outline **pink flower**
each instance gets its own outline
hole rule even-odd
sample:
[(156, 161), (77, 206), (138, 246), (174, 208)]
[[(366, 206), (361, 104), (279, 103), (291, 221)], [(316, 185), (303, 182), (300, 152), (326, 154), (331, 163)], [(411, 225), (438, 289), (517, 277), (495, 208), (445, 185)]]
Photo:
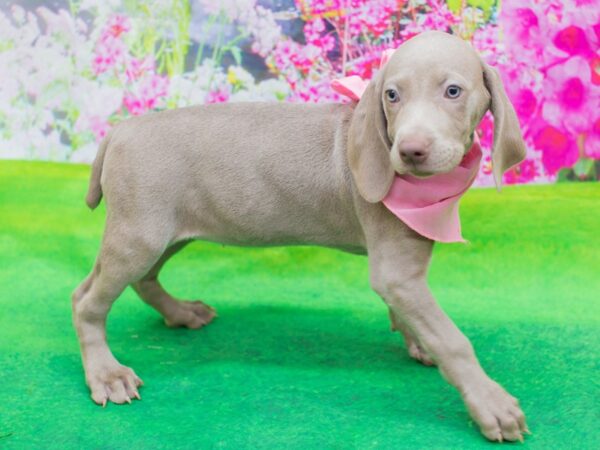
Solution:
[(511, 99), (519, 117), (522, 120), (529, 120), (533, 115), (537, 107), (537, 99), (535, 95), (531, 89), (522, 89), (517, 92), (517, 95), (512, 98)]
[(331, 51), (335, 45), (335, 39), (330, 35), (326, 33), (326, 29), (325, 22), (320, 19), (315, 19), (317, 20), (307, 22), (304, 26), (304, 33), (306, 42), (319, 48), (325, 53)]
[(422, 15), (418, 16), (418, 20), (414, 20), (407, 25), (401, 32), (401, 34), (404, 39), (408, 39), (424, 31), (432, 30), (436, 30), (448, 32), (450, 30), (461, 22), (460, 17), (455, 16), (448, 8), (445, 2), (437, 0), (428, 0), (427, 5), (426, 13)]
[(593, 84), (596, 85), (600, 85), (600, 56), (594, 56), (590, 62), (591, 78)]
[(505, 53), (505, 49), (499, 38), (499, 27), (489, 23), (487, 26), (479, 28), (474, 32), (472, 39), (472, 44), (484, 60), (488, 63), (495, 66), (499, 64), (499, 59), (501, 59)]
[(131, 28), (131, 24), (129, 18), (125, 16), (116, 14), (110, 17), (107, 23), (105, 28), (104, 33), (108, 34), (113, 37), (116, 38), (120, 37), (121, 34), (128, 32)]
[(150, 56), (143, 59), (140, 59), (132, 57), (127, 60), (125, 64), (125, 73), (128, 81), (131, 82), (137, 80), (142, 77), (145, 73), (150, 72), (154, 72), (154, 59)]
[(147, 110), (144, 105), (144, 102), (131, 93), (126, 93), (123, 99), (123, 103), (126, 108), (131, 115), (139, 115), (143, 114)]
[(553, 41), (556, 47), (570, 55), (585, 55), (589, 54), (591, 50), (587, 41), (585, 33), (581, 28), (571, 25), (559, 31), (554, 38)]
[(364, 79), (371, 79), (375, 71), (379, 68), (381, 59), (381, 52), (372, 52), (364, 55), (354, 60), (352, 66), (348, 72), (348, 75), (357, 75)]
[(92, 61), (92, 69), (95, 75), (98, 75), (104, 72), (123, 61), (126, 50), (124, 43), (119, 39), (117, 39), (110, 35), (103, 35), (96, 46), (94, 57)]
[(89, 118), (89, 126), (95, 137), (97, 142), (101, 141), (107, 134), (111, 127), (109, 123), (106, 120), (96, 116), (94, 116)]
[(273, 64), (277, 71), (284, 74), (289, 73), (290, 69), (294, 69), (306, 75), (321, 56), (321, 50), (317, 47), (311, 44), (303, 46), (294, 41), (288, 39), (279, 42), (275, 47), (271, 55)]
[(225, 87), (220, 87), (219, 89), (212, 91), (208, 92), (205, 99), (205, 103), (209, 104), (216, 103), (220, 103), (228, 101), (230, 96), (230, 91)]
[(499, 24), (509, 35), (509, 39), (507, 39), (507, 51), (515, 60), (520, 61), (528, 60), (529, 64), (543, 64), (542, 59), (547, 42), (547, 38), (546, 34), (548, 25), (546, 18), (546, 12), (542, 4), (527, 1), (523, 2), (505, 2), (502, 6), (499, 18)]
[(130, 23), (127, 17), (119, 15), (115, 15), (110, 18), (102, 32), (98, 41), (96, 44), (94, 57), (92, 61), (92, 69), (95, 75), (101, 74), (116, 65), (122, 63), (127, 52), (127, 48), (121, 39), (122, 34), (130, 30)]
[(534, 160), (530, 159), (526, 159), (521, 163), (517, 166), (511, 169), (505, 173), (503, 179), (506, 184), (528, 183), (534, 180), (539, 174)]
[(124, 95), (123, 104), (130, 114), (135, 115), (139, 115), (158, 107), (159, 100), (167, 95), (169, 81), (168, 78), (153, 74), (142, 79), (138, 84), (134, 86), (132, 91), (128, 92)]
[(530, 8), (525, 6), (527, 2), (505, 5), (502, 12), (508, 22), (509, 20), (511, 24), (511, 36), (522, 43), (530, 41), (539, 33), (539, 22), (537, 12)]
[(359, 36), (367, 32), (377, 38), (381, 36), (390, 26), (390, 19), (397, 9), (397, 5), (395, 1), (387, 0), (380, 0), (378, 1), (351, 1), (348, 13), (348, 21), (351, 34)]
[(330, 16), (336, 14), (340, 14), (345, 4), (345, 0), (295, 0), (296, 7), (302, 12), (303, 16), (310, 18), (315, 17)]
[(560, 130), (550, 125), (546, 125), (537, 132), (533, 139), (534, 144), (538, 150), (542, 150), (542, 162), (546, 172), (550, 175), (555, 175), (562, 167), (572, 167), (578, 159), (579, 153), (576, 144), (571, 135)]
[(591, 129), (597, 113), (600, 107), (600, 89), (591, 84), (591, 76), (589, 62), (578, 55), (569, 59), (566, 63), (554, 66), (547, 71), (543, 86), (546, 99), (542, 110), (544, 118), (550, 123), (558, 127), (564, 127), (570, 132), (575, 134), (584, 133)]
[(484, 116), (477, 128), (477, 133), (479, 137), (482, 147), (489, 149), (492, 148), (493, 142), (493, 128), (494, 126), (493, 117), (488, 111)]
[(481, 172), (486, 175), (488, 175), (492, 174), (493, 170), (492, 162), (491, 160), (491, 156), (486, 156), (483, 160), (481, 167)]

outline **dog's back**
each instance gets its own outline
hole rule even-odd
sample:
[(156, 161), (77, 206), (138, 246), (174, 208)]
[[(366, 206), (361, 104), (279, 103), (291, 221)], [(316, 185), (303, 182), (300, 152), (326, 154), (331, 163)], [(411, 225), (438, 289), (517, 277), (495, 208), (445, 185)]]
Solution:
[(335, 104), (317, 105), (251, 103), (239, 103), (198, 106), (167, 111), (130, 119), (117, 126), (101, 149), (94, 171), (100, 170), (103, 176), (93, 175), (89, 197), (93, 198), (94, 178), (101, 178), (102, 191), (106, 196), (108, 208), (120, 216), (136, 214), (151, 217), (153, 221), (172, 222), (174, 239), (191, 237), (244, 245), (269, 245), (283, 243), (312, 243), (337, 246), (356, 241), (353, 230), (357, 229), (351, 208), (352, 196), (344, 154), (346, 130), (352, 111), (351, 106)]

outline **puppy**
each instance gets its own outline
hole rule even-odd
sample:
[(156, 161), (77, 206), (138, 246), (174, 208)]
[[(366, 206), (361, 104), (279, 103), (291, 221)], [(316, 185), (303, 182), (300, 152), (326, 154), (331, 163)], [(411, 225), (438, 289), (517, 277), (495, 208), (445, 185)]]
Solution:
[(484, 63), (465, 41), (444, 33), (430, 31), (405, 42), (371, 81), (358, 104), (283, 104), (249, 103), (208, 105), (172, 110), (129, 119), (115, 127), (101, 145), (93, 167), (86, 203), (93, 209), (105, 195), (107, 212), (103, 241), (93, 269), (73, 294), (73, 318), (80, 344), (87, 385), (96, 404), (132, 402), (142, 382), (133, 370), (120, 364), (107, 346), (105, 324), (111, 305), (129, 284), (143, 300), (163, 315), (167, 325), (197, 328), (209, 323), (214, 316), (213, 309), (201, 302), (180, 302), (167, 293), (157, 279), (161, 266), (190, 240), (198, 239), (239, 246), (314, 244), (368, 255), (371, 285), (388, 306), (393, 327), (403, 333), (411, 356), (425, 363), (437, 365), (445, 378), (458, 389), (473, 419), (490, 441), (521, 440), (528, 427), (517, 400), (489, 377), (480, 365), (469, 341), (439, 307), (429, 290), (425, 279), (434, 241), (421, 236), (390, 212), (382, 203), (396, 176), (410, 174), (422, 177), (451, 172), (461, 161), (472, 144), (474, 129), (488, 109), (494, 114), (493, 171), (499, 185), (503, 172), (524, 158), (525, 150), (517, 118), (496, 72)]

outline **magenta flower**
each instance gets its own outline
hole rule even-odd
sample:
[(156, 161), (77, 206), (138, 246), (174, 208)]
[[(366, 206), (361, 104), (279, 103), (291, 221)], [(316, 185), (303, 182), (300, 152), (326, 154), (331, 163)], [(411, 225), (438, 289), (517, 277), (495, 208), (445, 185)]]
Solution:
[(108, 21), (96, 45), (95, 52), (92, 62), (92, 69), (95, 75), (105, 72), (116, 65), (123, 62), (127, 49), (121, 38), (122, 34), (130, 30), (130, 23), (127, 17), (120, 15), (114, 15)]
[[(334, 14), (340, 14), (346, 2), (343, 0), (296, 0), (295, 3), (297, 8), (302, 12), (305, 17), (315, 16), (316, 17), (330, 16)], [(352, 3), (356, 3), (354, 0)]]
[[(285, 75), (289, 74), (291, 70), (296, 70), (305, 75), (307, 74), (321, 55), (321, 50), (317, 47), (311, 44), (304, 46), (294, 41), (288, 39), (279, 42), (275, 47), (272, 53), (272, 60), (274, 65), (277, 70)], [(290, 81), (294, 81), (294, 75), (293, 79)]]
[(424, 16), (419, 16), (420, 20), (414, 20), (410, 23), (401, 31), (401, 35), (404, 39), (408, 39), (424, 31), (433, 30), (445, 31), (446, 32), (461, 22), (460, 17), (455, 16), (448, 8), (446, 3), (444, 1), (434, 0), (427, 0), (427, 12)]
[(143, 114), (147, 110), (144, 105), (142, 100), (138, 98), (132, 93), (126, 93), (123, 99), (123, 103), (125, 107), (131, 115), (139, 115)]
[(130, 31), (131, 27), (130, 21), (128, 17), (121, 15), (116, 14), (110, 17), (105, 28), (104, 32), (110, 35), (115, 38), (118, 38), (122, 34)]
[(125, 71), (126, 77), (129, 82), (132, 82), (139, 79), (146, 73), (154, 71), (154, 67), (155, 63), (153, 58), (154, 57), (150, 56), (143, 59), (140, 59), (132, 57), (128, 59), (125, 63)]
[(493, 121), (493, 117), (488, 111), (484, 116), (477, 128), (477, 133), (479, 137), (482, 146), (488, 149), (492, 148), (493, 140), (493, 129), (494, 125)]
[(130, 114), (135, 115), (139, 115), (159, 107), (159, 100), (167, 95), (169, 79), (155, 74), (151, 74), (144, 78), (136, 85), (132, 91), (125, 94), (123, 100), (123, 104)]
[(542, 64), (542, 57), (547, 41), (546, 33), (547, 23), (545, 13), (542, 9), (542, 5), (528, 1), (523, 2), (504, 2), (499, 17), (499, 23), (504, 30), (510, 33), (510, 38), (507, 42), (507, 52), (513, 56), (516, 61), (523, 61), (527, 60), (530, 64)]
[(373, 1), (357, 1), (355, 0), (350, 2), (349, 19), (350, 34), (359, 36), (367, 31), (376, 38), (381, 36), (389, 27), (391, 17), (397, 9), (396, 1), (385, 0)]
[(526, 159), (521, 163), (504, 174), (503, 181), (507, 184), (527, 183), (535, 180), (535, 178), (539, 176), (539, 174), (534, 160), (530, 159)]
[(562, 167), (571, 167), (577, 162), (579, 155), (576, 143), (572, 136), (550, 125), (546, 125), (539, 130), (535, 135), (533, 139), (534, 144), (537, 149), (542, 151), (542, 163), (546, 172), (550, 175), (555, 175)]
[(290, 99), (293, 102), (316, 103), (326, 101), (341, 101), (339, 95), (331, 89), (330, 81), (326, 79), (319, 82), (312, 82), (307, 80), (303, 80), (297, 84), (294, 92)]
[[(600, 56), (594, 56), (590, 62), (591, 80), (594, 85), (600, 85)], [(598, 29), (599, 33), (600, 33), (600, 28)]]
[(588, 42), (584, 30), (574, 25), (570, 25), (557, 33), (553, 40), (555, 46), (564, 52), (572, 56), (575, 55), (589, 55), (592, 53)]
[(481, 172), (485, 175), (491, 175), (493, 171), (492, 161), (491, 160), (491, 156), (487, 156), (483, 159), (481, 167)]
[(304, 33), (307, 44), (310, 44), (321, 49), (325, 53), (331, 51), (335, 45), (335, 39), (330, 35), (326, 33), (326, 29), (325, 22), (320, 19), (315, 19), (317, 20), (307, 22), (304, 27)]
[(126, 50), (124, 43), (119, 39), (117, 39), (112, 36), (107, 34), (102, 36), (96, 46), (95, 53), (92, 62), (92, 69), (95, 75), (98, 75), (108, 70), (123, 61)]
[(220, 103), (228, 101), (230, 97), (230, 91), (225, 87), (220, 87), (219, 89), (208, 92), (205, 99), (205, 103), (209, 104), (216, 103)]
[(381, 51), (367, 54), (358, 58), (354, 60), (351, 68), (348, 73), (348, 75), (357, 75), (364, 79), (371, 79), (375, 71), (379, 68), (381, 60)]
[(544, 118), (553, 125), (560, 128), (565, 127), (565, 129), (574, 134), (585, 133), (591, 130), (597, 117), (600, 106), (600, 89), (592, 85), (590, 67), (588, 61), (576, 55), (563, 64), (554, 66), (547, 70), (546, 77), (543, 84), (544, 92), (546, 99), (542, 110)]

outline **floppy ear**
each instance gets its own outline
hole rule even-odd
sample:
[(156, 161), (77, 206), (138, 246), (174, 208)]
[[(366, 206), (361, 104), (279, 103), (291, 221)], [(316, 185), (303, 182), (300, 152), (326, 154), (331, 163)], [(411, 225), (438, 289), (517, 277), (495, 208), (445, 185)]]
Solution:
[(388, 192), (394, 177), (394, 171), (390, 162), (390, 151), (391, 145), (387, 133), (387, 123), (382, 103), (382, 71), (380, 71), (369, 84), (354, 111), (349, 130), (347, 152), (348, 163), (358, 190), (362, 197), (369, 202), (374, 203), (381, 201)]
[(496, 70), (483, 62), (483, 73), (485, 85), (490, 94), (491, 99), (489, 108), (494, 118), (494, 138), (492, 154), (492, 162), (493, 174), (497, 188), (500, 190), (503, 173), (526, 158), (526, 148), (522, 136), (518, 119), (515, 111), (505, 92), (500, 76)]

